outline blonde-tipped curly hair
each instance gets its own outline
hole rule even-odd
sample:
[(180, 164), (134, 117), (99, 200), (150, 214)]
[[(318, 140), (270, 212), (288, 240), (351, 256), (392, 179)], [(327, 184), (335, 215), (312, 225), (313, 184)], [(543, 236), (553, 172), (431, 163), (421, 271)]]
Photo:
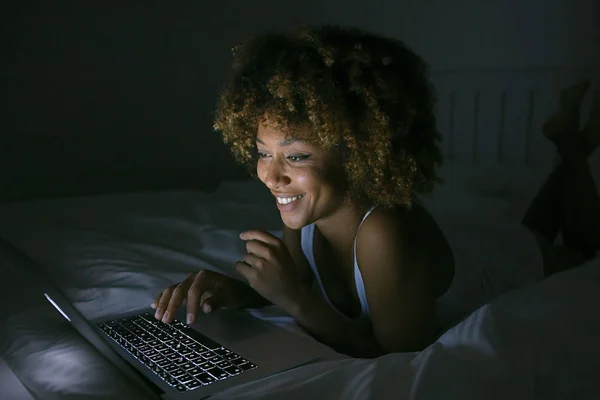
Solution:
[[(439, 180), (435, 168), (443, 163), (439, 145), (440, 135), (437, 130), (434, 110), (436, 95), (428, 76), (428, 68), (424, 61), (400, 41), (368, 34), (359, 30), (330, 26), (318, 28), (298, 27), (288, 32), (267, 34), (247, 41), (234, 48), (234, 75), (221, 93), (215, 115), (214, 129), (222, 132), (224, 142), (230, 146), (236, 160), (246, 165), (252, 175), (256, 177), (257, 152), (255, 143), (258, 124), (268, 115), (268, 121), (284, 131), (288, 137), (311, 141), (326, 150), (333, 149), (339, 152), (343, 163), (348, 197), (365, 207), (376, 205), (387, 207), (402, 206), (410, 208), (414, 194), (430, 192)], [(298, 137), (299, 130), (311, 132), (309, 137)], [(309, 126), (308, 130), (292, 129), (300, 126)]]

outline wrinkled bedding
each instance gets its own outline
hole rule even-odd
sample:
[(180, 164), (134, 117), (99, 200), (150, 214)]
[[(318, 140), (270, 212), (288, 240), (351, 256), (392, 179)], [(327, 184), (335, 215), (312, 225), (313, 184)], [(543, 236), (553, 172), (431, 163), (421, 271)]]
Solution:
[[(600, 389), (594, 379), (600, 369), (600, 346), (594, 338), (600, 337), (600, 265), (596, 259), (585, 266), (510, 293), (476, 311), (423, 352), (390, 355), (373, 360), (339, 360), (308, 366), (224, 392), (218, 398), (324, 398), (328, 399), (405, 398), (431, 399), (532, 398), (600, 398)], [(260, 227), (279, 236), (281, 223), (271, 195), (256, 182), (224, 182), (214, 193), (194, 192), (169, 192), (108, 195), (74, 199), (54, 199), (0, 205), (0, 237), (4, 237), (39, 264), (58, 283), (79, 310), (90, 319), (116, 312), (123, 312), (148, 305), (159, 291), (201, 267), (235, 275), (231, 267), (244, 251), (244, 244), (237, 236), (241, 230)], [(119, 373), (72, 329), (66, 321), (28, 284), (28, 277), (8, 262), (1, 261), (0, 299), (6, 310), (0, 314), (0, 352), (30, 391), (41, 399), (140, 398)], [(469, 226), (512, 218), (516, 222), (531, 194), (533, 175), (518, 182), (508, 179), (493, 187), (483, 184), (489, 181), (477, 175), (454, 190), (450, 184), (424, 203), (435, 213)], [(274, 307), (254, 312), (256, 316), (298, 332), (292, 320)]]

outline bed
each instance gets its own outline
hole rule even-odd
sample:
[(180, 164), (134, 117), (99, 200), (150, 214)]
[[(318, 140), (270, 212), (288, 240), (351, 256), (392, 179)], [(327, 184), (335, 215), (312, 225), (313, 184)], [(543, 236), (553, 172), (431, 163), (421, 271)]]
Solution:
[[(594, 259), (582, 266), (506, 293), (479, 308), (421, 352), (389, 355), (372, 360), (342, 359), (309, 365), (215, 395), (223, 399), (370, 399), (506, 399), (585, 399), (600, 398), (600, 343), (600, 259)], [(41, 198), (0, 204), (0, 237), (40, 264), (88, 319), (117, 311), (123, 312), (149, 304), (161, 289), (202, 268), (232, 273), (231, 266), (245, 249), (236, 236), (241, 230), (259, 227), (280, 234), (280, 220), (269, 193), (258, 182), (247, 180), (226, 180), (206, 188), (188, 189), (174, 188), (155, 191), (95, 194), (91, 196)], [(440, 96), (438, 119), (444, 138), (445, 165), (441, 171), (446, 184), (423, 201), (435, 217), (472, 229), (483, 226), (490, 230), (512, 223), (518, 224), (529, 201), (556, 160), (554, 153), (541, 137), (540, 126), (556, 104), (558, 89), (585, 76), (600, 78), (596, 69), (534, 69), (497, 71), (437, 71), (432, 75)], [(10, 253), (0, 246), (0, 297), (5, 310), (0, 315), (0, 355), (37, 399), (142, 399), (124, 377), (75, 332), (65, 320), (39, 295)], [(301, 334), (290, 318), (271, 306), (252, 314)], [(596, 181), (600, 183), (600, 153), (591, 160)]]

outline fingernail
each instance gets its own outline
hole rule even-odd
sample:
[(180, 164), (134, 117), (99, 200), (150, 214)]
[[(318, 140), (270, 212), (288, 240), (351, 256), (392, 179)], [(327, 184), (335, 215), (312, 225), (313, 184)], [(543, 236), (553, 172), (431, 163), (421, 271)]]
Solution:
[(167, 323), (167, 322), (169, 319), (170, 313), (168, 312), (166, 312), (163, 317), (162, 320), (162, 322)]
[(161, 319), (162, 314), (162, 310), (159, 308), (158, 308), (155, 313), (154, 317), (157, 319)]
[(210, 305), (205, 304), (203, 308), (203, 309), (205, 313), (209, 313), (211, 312), (211, 308)]
[(151, 308), (155, 309), (156, 307), (156, 303), (153, 302), (151, 305)]
[(188, 314), (187, 315), (187, 319), (186, 321), (188, 325), (193, 323), (194, 317), (195, 316), (191, 313), (190, 313)]

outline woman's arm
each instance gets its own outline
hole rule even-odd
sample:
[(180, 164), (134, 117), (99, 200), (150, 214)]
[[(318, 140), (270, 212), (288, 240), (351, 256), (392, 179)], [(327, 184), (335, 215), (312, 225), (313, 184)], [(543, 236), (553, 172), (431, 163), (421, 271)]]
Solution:
[(374, 357), (391, 352), (417, 351), (429, 344), (433, 338), (435, 298), (431, 287), (429, 259), (427, 253), (431, 249), (422, 249), (415, 245), (415, 231), (409, 235), (402, 227), (410, 224), (398, 224), (398, 219), (385, 211), (374, 211), (361, 227), (357, 240), (357, 257), (364, 283), (373, 326), (362, 328), (341, 316), (319, 296), (313, 292), (309, 292), (300, 298), (294, 308), (289, 311), (298, 323), (318, 339), (339, 351), (357, 357)]
[(376, 340), (371, 329), (367, 326), (363, 329), (357, 329), (356, 325), (344, 318), (327, 303), (313, 286), (314, 276), (303, 252), (301, 246), (300, 230), (293, 230), (284, 225), (283, 232), (283, 241), (292, 256), (294, 263), (301, 271), (302, 280), (306, 283), (307, 290), (298, 301), (295, 308), (287, 311), (304, 329), (318, 340), (329, 345), (339, 352), (357, 357), (367, 358), (374, 357), (384, 354), (383, 350)]
[(423, 255), (433, 250), (415, 251), (411, 242), (412, 235), (407, 235), (396, 221), (388, 221), (389, 217), (376, 211), (364, 223), (357, 237), (357, 256), (363, 278), (371, 315), (372, 330), (362, 328), (341, 316), (320, 298), (313, 286), (304, 283), (303, 268), (289, 268), (294, 262), (285, 243), (267, 232), (257, 230), (244, 232), (240, 236), (247, 244), (248, 253), (241, 262), (236, 263), (236, 268), (248, 281), (251, 287), (267, 299), (292, 315), (304, 328), (321, 341), (346, 354), (364, 357), (377, 356), (388, 352), (420, 350), (431, 341), (433, 333), (434, 299), (430, 275), (430, 263)]
[(307, 332), (320, 341), (337, 351), (353, 357), (362, 358), (372, 358), (380, 356), (386, 353), (376, 339), (370, 326), (360, 326), (343, 317), (328, 304), (316, 290), (312, 289), (301, 297), (292, 309), (288, 310), (290, 314)]

